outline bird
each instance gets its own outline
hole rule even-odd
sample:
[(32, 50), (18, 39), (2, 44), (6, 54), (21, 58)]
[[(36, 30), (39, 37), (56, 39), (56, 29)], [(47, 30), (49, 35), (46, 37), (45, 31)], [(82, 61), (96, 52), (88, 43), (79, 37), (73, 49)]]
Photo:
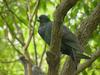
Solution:
[[(78, 39), (75, 34), (70, 31), (69, 28), (68, 28), (64, 25), (63, 24), (61, 35), (62, 33), (61, 46), (60, 53), (61, 51), (61, 53), (69, 56), (74, 60), (77, 58), (90, 59), (90, 57), (86, 55), (82, 54), (82, 51), (83, 47), (82, 49)], [(50, 45), (51, 38), (51, 34), (53, 23), (49, 18), (47, 15), (40, 15), (37, 21), (38, 21), (40, 25), (39, 24), (38, 32), (39, 34), (45, 42), (49, 45)]]

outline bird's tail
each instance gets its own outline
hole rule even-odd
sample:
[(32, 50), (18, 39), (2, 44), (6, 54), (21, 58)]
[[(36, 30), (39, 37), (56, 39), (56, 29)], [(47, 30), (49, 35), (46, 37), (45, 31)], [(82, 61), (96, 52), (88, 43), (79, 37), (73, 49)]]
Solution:
[(78, 58), (85, 59), (89, 59), (92, 58), (88, 56), (83, 54), (78, 53), (77, 56)]

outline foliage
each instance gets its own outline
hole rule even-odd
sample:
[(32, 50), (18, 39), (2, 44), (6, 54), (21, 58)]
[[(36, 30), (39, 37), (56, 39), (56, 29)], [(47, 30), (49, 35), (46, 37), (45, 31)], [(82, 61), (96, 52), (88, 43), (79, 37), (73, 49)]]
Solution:
[[(60, 5), (60, 0), (41, 0), (39, 5), (39, 9), (38, 7), (37, 10), (35, 10), (36, 3), (38, 0), (0, 0), (0, 75), (23, 75), (24, 73), (24, 68), (21, 62), (20, 61), (19, 56), (20, 56), (18, 52), (19, 51), (23, 53), (24, 44), (27, 43), (28, 40), (30, 36), (30, 30), (33, 30), (34, 32), (32, 39), (28, 47), (29, 54), (34, 64), (39, 65), (37, 66), (42, 65), (40, 66), (43, 70), (43, 71), (47, 72), (47, 68), (46, 57), (44, 53), (43, 60), (42, 57), (43, 52), (45, 49), (45, 44), (43, 40), (41, 38), (38, 33), (38, 27), (37, 16), (44, 14), (48, 15), (51, 19), (52, 21), (53, 19), (53, 14), (59, 3)], [(68, 17), (67, 15), (64, 21), (65, 25), (70, 28), (72, 32), (74, 32), (78, 29), (79, 25), (83, 19), (85, 19), (92, 11), (96, 6), (99, 1), (100, 0), (80, 0), (75, 7), (73, 7), (68, 13)], [(89, 54), (89, 55), (96, 51), (100, 46), (100, 26), (98, 26), (98, 27), (93, 34), (90, 39), (86, 47), (85, 53)], [(98, 58), (92, 65), (92, 66), (88, 68), (79, 75), (99, 75), (100, 67), (100, 58)], [(30, 21), (30, 17), (33, 13), (35, 14), (34, 15), (32, 19), (32, 21)], [(64, 60), (62, 60), (61, 64), (65, 63), (64, 62)], [(46, 50), (48, 50), (48, 46), (47, 45)], [(85, 61), (83, 60), (80, 62), (82, 63)], [(42, 63), (40, 63), (41, 59), (42, 59)], [(63, 55), (62, 58), (63, 59), (64, 59)], [(36, 13), (33, 12), (36, 11), (38, 12), (34, 12)], [(16, 50), (17, 48), (18, 50), (18, 51)]]

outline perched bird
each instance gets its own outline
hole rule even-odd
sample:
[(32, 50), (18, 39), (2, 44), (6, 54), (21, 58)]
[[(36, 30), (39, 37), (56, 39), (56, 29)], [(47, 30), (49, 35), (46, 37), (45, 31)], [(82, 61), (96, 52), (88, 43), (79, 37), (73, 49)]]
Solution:
[[(66, 54), (72, 57), (73, 61), (74, 60), (77, 58), (83, 58), (87, 59), (91, 58), (87, 56), (82, 54), (81, 51), (81, 47), (76, 36), (65, 26), (63, 25), (62, 31), (61, 35), (62, 33), (61, 45), (61, 49), (60, 50), (62, 54)], [(52, 23), (52, 21), (48, 18), (49, 17), (45, 15), (41, 15), (38, 20), (38, 21), (40, 24), (38, 31), (38, 32), (45, 42), (49, 45), (50, 45), (51, 37)]]

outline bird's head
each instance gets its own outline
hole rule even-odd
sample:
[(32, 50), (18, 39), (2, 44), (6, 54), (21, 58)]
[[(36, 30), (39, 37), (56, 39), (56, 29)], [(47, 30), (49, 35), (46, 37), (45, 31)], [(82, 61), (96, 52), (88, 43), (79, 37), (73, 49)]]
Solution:
[(38, 21), (38, 22), (43, 23), (50, 22), (50, 18), (49, 20), (48, 16), (44, 15), (40, 15)]

